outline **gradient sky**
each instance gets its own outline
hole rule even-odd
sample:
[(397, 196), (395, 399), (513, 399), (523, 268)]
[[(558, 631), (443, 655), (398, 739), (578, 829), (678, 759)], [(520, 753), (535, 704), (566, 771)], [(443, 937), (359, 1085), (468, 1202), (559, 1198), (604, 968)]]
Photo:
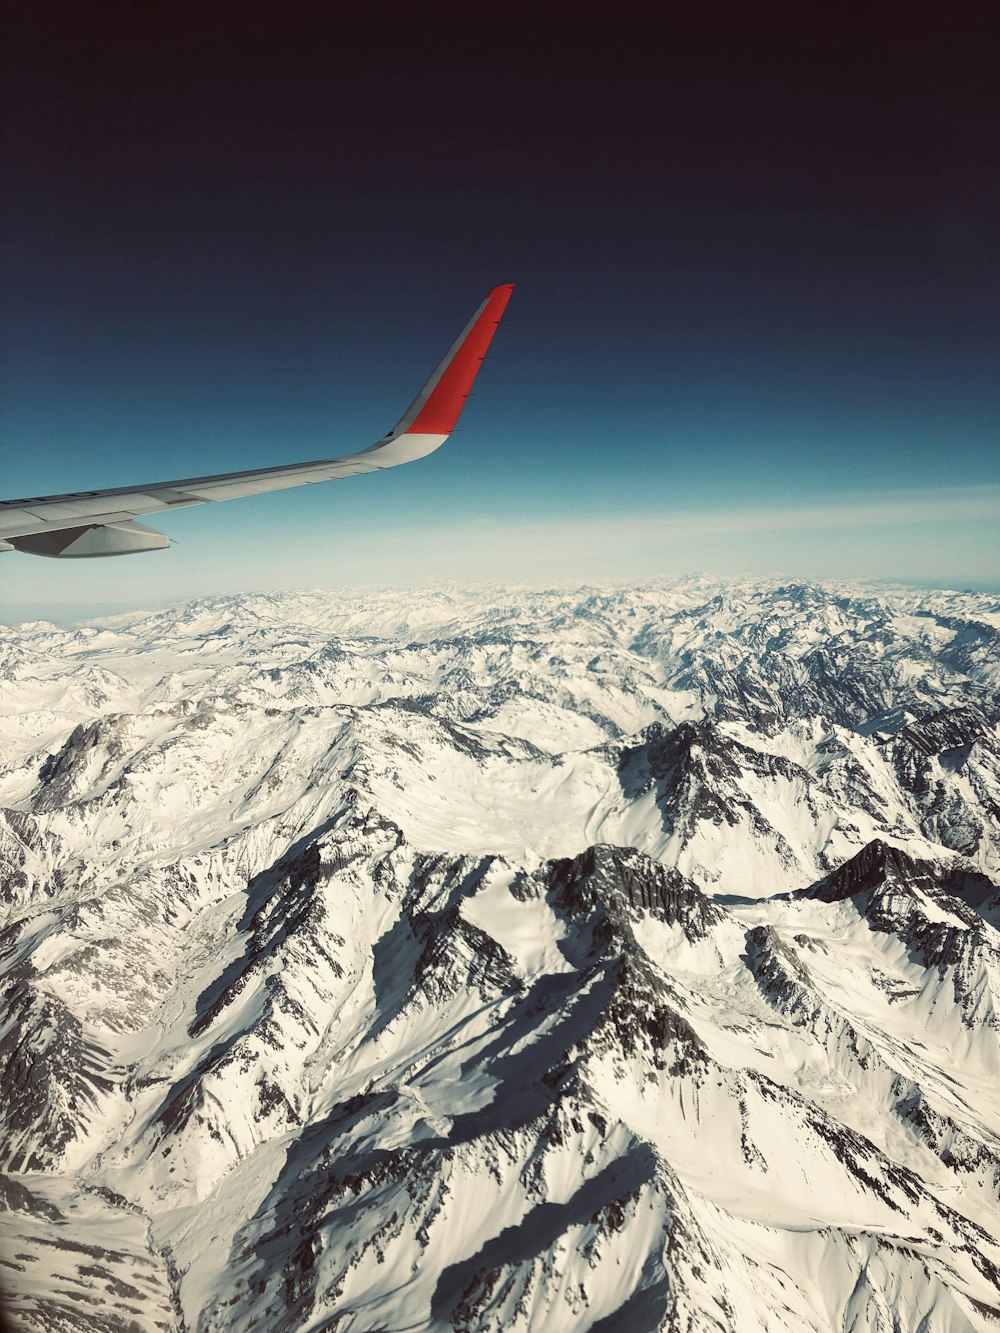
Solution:
[(120, 560), (74, 562), (0, 556), (0, 614), (14, 619), (68, 603), (84, 609), (232, 590), (440, 578), (645, 579), (691, 571), (877, 577), (1000, 589), (1000, 94), (1000, 20), (909, 16), (701, 19), (582, 19), (572, 6), (490, 9), (488, 17), (439, 6), (369, 6), (363, 18), (245, 17), (238, 30), (222, 16), (70, 15), (24, 6), (7, 52), (0, 493), (11, 497), (157, 480), (343, 453), (372, 442), (393, 423), (489, 286), (511, 280), (519, 286), (456, 436), (431, 459), (388, 473), (174, 514), (159, 523), (179, 543), (169, 552)]

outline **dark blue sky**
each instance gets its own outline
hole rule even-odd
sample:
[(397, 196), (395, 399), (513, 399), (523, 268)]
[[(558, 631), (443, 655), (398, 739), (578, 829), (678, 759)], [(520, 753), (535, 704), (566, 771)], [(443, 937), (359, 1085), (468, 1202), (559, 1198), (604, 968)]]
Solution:
[[(393, 422), (486, 289), (509, 280), (519, 286), (458, 436), (435, 457), (398, 473), (171, 516), (178, 549), (160, 557), (78, 566), (3, 557), (6, 601), (83, 596), (98, 577), (111, 598), (228, 586), (392, 576), (404, 528), (409, 574), (531, 573), (523, 553), (507, 567), (504, 554), (546, 522), (564, 535), (539, 545), (539, 576), (675, 574), (689, 567), (1000, 581), (992, 504), (1000, 481), (1000, 332), (999, 23), (968, 9), (946, 24), (890, 15), (816, 20), (704, 18), (583, 20), (572, 7), (509, 8), (489, 18), (442, 6), (371, 7), (364, 18), (229, 18), (37, 15), (15, 18), (5, 118), (3, 494), (17, 495), (121, 484), (340, 453), (370, 442)], [(614, 525), (634, 515), (688, 535), (670, 550), (653, 542), (616, 564)], [(733, 512), (770, 537), (766, 549), (740, 534), (699, 541), (691, 517)], [(876, 542), (863, 506), (881, 505), (884, 529)], [(926, 500), (944, 493), (948, 515), (933, 525)], [(474, 560), (466, 526), (480, 525)], [(815, 510), (841, 506), (825, 527)]]

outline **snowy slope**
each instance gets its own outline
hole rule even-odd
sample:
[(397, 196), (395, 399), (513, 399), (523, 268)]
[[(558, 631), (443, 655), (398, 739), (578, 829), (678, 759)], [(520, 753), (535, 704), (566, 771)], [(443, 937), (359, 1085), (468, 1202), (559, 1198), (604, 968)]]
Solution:
[(988, 596), (879, 587), (687, 580), (637, 589), (450, 588), (222, 597), (75, 629), (39, 622), (9, 628), (0, 660), (0, 1069), (5, 1214), (0, 1221), (0, 1284), (14, 1328), (137, 1328), (405, 1330), (973, 1330), (1000, 1322), (1000, 605)]

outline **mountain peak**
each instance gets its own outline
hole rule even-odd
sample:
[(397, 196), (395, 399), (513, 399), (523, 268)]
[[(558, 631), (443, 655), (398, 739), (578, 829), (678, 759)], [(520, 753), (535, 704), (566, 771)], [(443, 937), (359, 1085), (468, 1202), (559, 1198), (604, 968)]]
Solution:
[(556, 906), (568, 914), (588, 913), (599, 907), (616, 920), (634, 921), (645, 913), (668, 925), (680, 925), (690, 939), (702, 939), (725, 915), (695, 885), (674, 868), (665, 866), (633, 848), (601, 844), (591, 846), (575, 857), (551, 862), (548, 879)]

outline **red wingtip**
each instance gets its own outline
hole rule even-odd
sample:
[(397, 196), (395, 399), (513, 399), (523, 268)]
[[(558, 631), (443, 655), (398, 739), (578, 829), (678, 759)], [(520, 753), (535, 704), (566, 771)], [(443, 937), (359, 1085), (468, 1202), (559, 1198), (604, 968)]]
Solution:
[(449, 434), (453, 429), (516, 284), (506, 283), (492, 289), (450, 357), (428, 398), (413, 421), (406, 429), (406, 433)]

